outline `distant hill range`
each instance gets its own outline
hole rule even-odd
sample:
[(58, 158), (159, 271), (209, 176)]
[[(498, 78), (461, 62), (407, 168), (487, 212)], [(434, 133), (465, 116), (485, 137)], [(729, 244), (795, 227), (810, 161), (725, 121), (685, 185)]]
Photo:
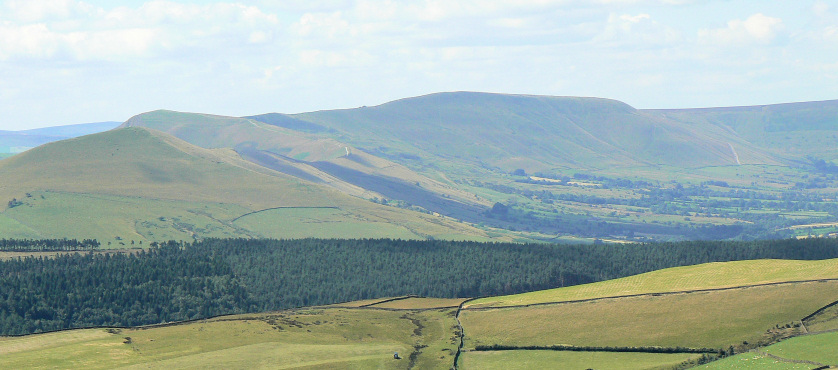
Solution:
[(0, 130), (0, 155), (19, 153), (37, 146), (50, 142), (92, 134), (112, 129), (120, 125), (120, 122), (109, 121), (105, 122), (90, 123), (71, 125), (50, 127), (17, 131), (6, 131)]
[[(521, 168), (534, 171), (555, 168), (601, 169), (615, 166), (628, 167), (665, 165), (683, 167), (736, 164), (736, 159), (731, 150), (733, 145), (742, 163), (778, 163), (780, 159), (725, 128), (709, 124), (699, 125), (636, 109), (619, 101), (595, 98), (531, 96), (460, 92), (434, 94), (401, 100), (374, 107), (306, 113), (291, 117), (336, 130), (349, 141), (365, 149), (386, 154), (444, 158), (448, 160), (481, 163), (507, 170)], [(275, 115), (261, 115), (252, 118), (266, 121)]]
[[(283, 207), (325, 207), (365, 209), (351, 216), (377, 225), (398, 225), (397, 230), (361, 232), (359, 236), (490, 238), (499, 235), (516, 238), (509, 230), (596, 235), (604, 218), (585, 205), (612, 202), (602, 197), (624, 198), (641, 197), (647, 193), (607, 193), (594, 189), (559, 208), (546, 198), (553, 189), (520, 184), (521, 174), (548, 173), (558, 179), (580, 173), (643, 179), (667, 180), (708, 168), (793, 168), (813, 159), (838, 160), (834, 145), (838, 127), (838, 100), (750, 107), (656, 110), (640, 110), (610, 99), (453, 92), (402, 99), (377, 106), (294, 114), (271, 113), (245, 117), (232, 117), (161, 110), (140, 114), (121, 124), (117, 130), (48, 145), (0, 162), (0, 199), (29, 199), (33, 192), (57, 192), (65, 195), (93, 194), (179, 202), (191, 221), (178, 223), (173, 215), (146, 220), (144, 215), (125, 222), (122, 233), (149, 240), (220, 235), (281, 236), (286, 234), (269, 231), (271, 222), (280, 222)], [(108, 130), (117, 125), (111, 122), (15, 132), (0, 132), (0, 145), (18, 149), (69, 137)], [(692, 179), (750, 186), (760, 181), (757, 169), (743, 176), (721, 170)], [(305, 230), (304, 218), (318, 221), (342, 219), (338, 213), (294, 212), (295, 231)], [(650, 227), (622, 229), (613, 232), (679, 235), (671, 220)], [(5, 223), (22, 235), (43, 236), (42, 227), (23, 222), (21, 216)], [(733, 225), (743, 220), (706, 209), (705, 225)], [(608, 211), (620, 227), (645, 220), (621, 220), (619, 212), (647, 212), (622, 206)], [(670, 212), (681, 223), (693, 225), (688, 212), (676, 207), (652, 212)], [(208, 201), (241, 208), (200, 212)], [(156, 221), (162, 234), (139, 230)], [(10, 201), (6, 217), (25, 209)], [(313, 229), (294, 236), (332, 235)], [(495, 227), (481, 230), (451, 220)], [(606, 183), (598, 180), (583, 186), (602, 188)], [(576, 222), (569, 232), (557, 226)], [(259, 221), (247, 215), (255, 212), (261, 214)], [(554, 181), (571, 186), (567, 179)]]

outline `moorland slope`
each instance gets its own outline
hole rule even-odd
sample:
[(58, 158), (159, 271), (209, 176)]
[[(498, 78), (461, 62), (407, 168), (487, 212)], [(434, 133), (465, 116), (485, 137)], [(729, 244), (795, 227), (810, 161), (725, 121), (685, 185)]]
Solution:
[(62, 237), (137, 240), (189, 239), (210, 236), (252, 236), (293, 237), (332, 236), (425, 238), (430, 236), (480, 238), (484, 232), (442, 218), (402, 209), (375, 204), (242, 160), (233, 150), (201, 148), (161, 132), (142, 128), (126, 128), (48, 144), (0, 162), (0, 198), (7, 202), (0, 216), (0, 227), (7, 237)]

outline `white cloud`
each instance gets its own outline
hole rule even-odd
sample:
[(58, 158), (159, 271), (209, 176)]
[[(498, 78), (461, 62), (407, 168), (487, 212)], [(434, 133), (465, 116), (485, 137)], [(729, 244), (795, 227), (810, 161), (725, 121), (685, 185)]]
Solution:
[(705, 29), (699, 30), (698, 37), (703, 43), (721, 45), (738, 45), (754, 43), (765, 44), (771, 43), (784, 28), (782, 19), (764, 15), (761, 13), (757, 13), (744, 20), (732, 20), (727, 23), (727, 27), (714, 29)]
[(119, 60), (127, 58), (147, 58), (157, 56), (159, 52), (181, 53), (193, 47), (210, 48), (219, 47), (226, 43), (230, 46), (252, 44), (263, 44), (271, 41), (279, 22), (276, 15), (264, 13), (256, 7), (233, 3), (220, 3), (204, 5), (184, 4), (168, 1), (149, 1), (136, 8), (120, 7), (107, 10), (78, 1), (66, 0), (43, 0), (25, 1), (13, 0), (3, 4), (11, 12), (0, 15), (0, 58), (7, 60), (17, 58), (36, 59), (67, 58), (81, 61), (94, 60)]
[(822, 1), (817, 1), (813, 4), (812, 9), (813, 13), (818, 17), (825, 17), (829, 15), (830, 13), (830, 7), (828, 3), (824, 1), (820, 0)]
[(594, 40), (597, 44), (602, 44), (606, 46), (616, 46), (620, 45), (633, 47), (642, 46), (649, 47), (649, 46), (670, 44), (680, 39), (680, 34), (676, 29), (659, 23), (652, 19), (651, 15), (645, 13), (641, 13), (636, 15), (625, 14), (619, 15), (612, 13), (609, 16), (604, 29)]
[(7, 9), (6, 17), (20, 22), (31, 23), (55, 20), (67, 19), (85, 14), (95, 10), (92, 6), (83, 2), (72, 0), (11, 0), (5, 2), (3, 6)]
[[(103, 119), (123, 119), (142, 111), (163, 108), (224, 114), (251, 114), (271, 111), (292, 112), (376, 104), (393, 99), (444, 90), (476, 90), (519, 93), (600, 96), (621, 99), (640, 107), (703, 105), (705, 100), (752, 95), (734, 92), (757, 79), (746, 72), (757, 69), (798, 71), (789, 58), (806, 60), (810, 72), (838, 60), (838, 35), (833, 8), (814, 1), (784, 13), (782, 3), (672, 0), (226, 0), (150, 0), (114, 5), (107, 0), (0, 0), (0, 97), (0, 125), (14, 119), (58, 123), (70, 116), (73, 123), (96, 119), (84, 117), (95, 112)], [(809, 90), (824, 95), (838, 90), (825, 84), (833, 73), (808, 72)], [(730, 22), (730, 14), (755, 15)], [(782, 20), (763, 14), (782, 14)], [(795, 42), (779, 43), (786, 36)], [(769, 80), (771, 72), (758, 77)]]

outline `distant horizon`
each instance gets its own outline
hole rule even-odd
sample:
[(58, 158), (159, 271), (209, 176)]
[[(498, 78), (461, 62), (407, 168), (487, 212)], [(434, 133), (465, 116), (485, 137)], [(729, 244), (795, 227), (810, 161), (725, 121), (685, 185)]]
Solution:
[(794, 101), (762, 104), (744, 105), (731, 105), (709, 106), (705, 107), (701, 106), (695, 106), (672, 108), (654, 108), (636, 107), (626, 102), (616, 99), (606, 97), (590, 96), (558, 95), (529, 94), (521, 93), (503, 93), (476, 91), (449, 91), (437, 92), (394, 99), (381, 103), (373, 105), (364, 105), (352, 107), (336, 108), (327, 108), (291, 113), (285, 112), (269, 111), (245, 114), (240, 116), (219, 114), (215, 112), (200, 112), (194, 111), (190, 112), (164, 108), (160, 108), (142, 112), (138, 112), (123, 120), (106, 120), (91, 122), (56, 124), (19, 129), (0, 129), (0, 131), (16, 132), (27, 131), (49, 128), (69, 126), (110, 123), (123, 123), (136, 115), (159, 110), (167, 110), (188, 113), (208, 114), (232, 117), (243, 117), (263, 114), (276, 113), (290, 115), (309, 113), (313, 112), (349, 109), (354, 109), (364, 107), (373, 107), (397, 101), (402, 100), (437, 94), (465, 92), (472, 93), (479, 93), (503, 95), (538, 96), (578, 98), (583, 98), (604, 99), (618, 101), (629, 105), (638, 110), (679, 110), (702, 109), (740, 108), (751, 107), (757, 107), (790, 104), (809, 103), (836, 101), (838, 98), (834, 99), (829, 99), (805, 101)]

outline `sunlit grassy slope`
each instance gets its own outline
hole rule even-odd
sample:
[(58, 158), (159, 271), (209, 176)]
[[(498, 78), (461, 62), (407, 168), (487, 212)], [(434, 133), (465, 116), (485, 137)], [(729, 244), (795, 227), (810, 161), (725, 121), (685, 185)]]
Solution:
[[(0, 215), (0, 232), (4, 237), (81, 238), (94, 237), (101, 240), (161, 240), (216, 236), (287, 237), (373, 237), (486, 239), (482, 231), (435, 216), (375, 204), (244, 161), (232, 150), (200, 148), (161, 132), (140, 128), (126, 128), (48, 144), (0, 162), (0, 197), (3, 206)], [(337, 213), (324, 220), (312, 216), (320, 207), (327, 207)]]
[[(389, 311), (369, 309), (309, 309), (225, 317), (171, 326), (117, 330), (95, 329), (74, 330), (12, 338), (0, 338), (0, 368), (71, 368), (108, 369), (120, 367), (152, 369), (188, 368), (192, 369), (313, 368), (319, 369), (344, 368), (447, 369), (451, 366), (458, 342), (453, 329), (456, 323), (449, 309), (422, 311)], [(403, 359), (392, 358), (397, 351)]]
[(523, 305), (550, 302), (587, 299), (603, 297), (703, 289), (709, 289), (787, 281), (833, 278), (838, 278), (838, 259), (810, 261), (784, 260), (755, 260), (712, 263), (665, 269), (628, 277), (583, 285), (506, 296), (490, 297), (468, 302), (466, 307), (481, 307)]

